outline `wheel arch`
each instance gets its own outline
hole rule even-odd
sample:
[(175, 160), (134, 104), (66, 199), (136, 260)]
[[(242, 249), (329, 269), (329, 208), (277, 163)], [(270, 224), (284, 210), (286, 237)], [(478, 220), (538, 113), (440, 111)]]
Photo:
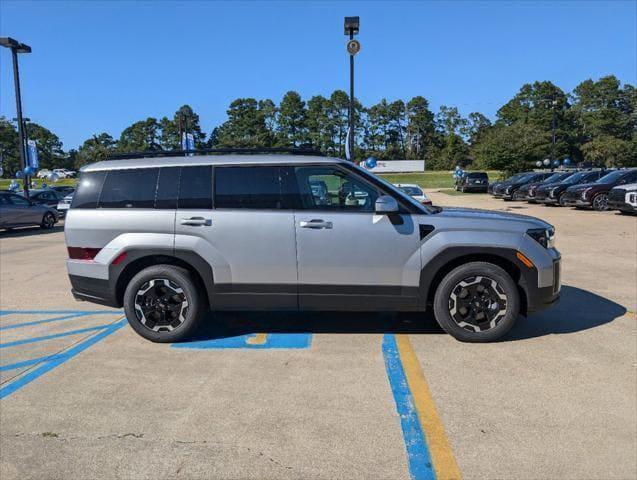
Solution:
[(444, 277), (455, 268), (465, 263), (480, 261), (494, 264), (500, 267), (508, 273), (517, 285), (520, 296), (520, 312), (526, 316), (528, 301), (528, 286), (533, 274), (537, 277), (537, 270), (521, 267), (516, 255), (517, 251), (513, 249), (493, 247), (489, 248), (465, 247), (452, 247), (443, 251), (427, 263), (421, 272), (420, 281), (420, 297), (424, 310), (432, 304), (436, 289)]
[(110, 268), (109, 277), (114, 284), (114, 291), (116, 300), (121, 307), (123, 303), (123, 298), (126, 287), (135, 274), (148, 267), (160, 264), (172, 265), (186, 269), (192, 276), (198, 287), (206, 294), (204, 297), (208, 306), (212, 304), (212, 297), (214, 285), (214, 280), (212, 268), (204, 259), (195, 253), (186, 251), (177, 251), (170, 249), (158, 250), (127, 251), (123, 262), (119, 264), (111, 264)]

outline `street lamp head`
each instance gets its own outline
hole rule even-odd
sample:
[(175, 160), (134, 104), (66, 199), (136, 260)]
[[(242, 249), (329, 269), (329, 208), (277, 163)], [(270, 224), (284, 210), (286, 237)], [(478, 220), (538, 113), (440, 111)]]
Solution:
[(25, 44), (21, 43), (14, 39), (10, 37), (0, 37), (0, 46), (14, 50), (18, 53), (31, 53), (31, 47)]
[(357, 34), (359, 31), (359, 25), (360, 21), (358, 16), (354, 17), (344, 17), (344, 35)]

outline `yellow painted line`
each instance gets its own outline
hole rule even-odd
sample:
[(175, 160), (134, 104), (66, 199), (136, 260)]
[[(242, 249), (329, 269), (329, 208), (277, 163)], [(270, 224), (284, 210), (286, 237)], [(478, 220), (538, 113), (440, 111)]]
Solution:
[(422, 429), (425, 434), (427, 443), (437, 480), (461, 479), (461, 473), (446, 435), (444, 427), (438, 413), (422, 370), (408, 336), (404, 334), (396, 334), (396, 343), (401, 361)]
[(258, 333), (253, 337), (249, 337), (246, 341), (247, 344), (254, 345), (262, 345), (266, 343), (267, 338), (267, 334), (263, 333)]

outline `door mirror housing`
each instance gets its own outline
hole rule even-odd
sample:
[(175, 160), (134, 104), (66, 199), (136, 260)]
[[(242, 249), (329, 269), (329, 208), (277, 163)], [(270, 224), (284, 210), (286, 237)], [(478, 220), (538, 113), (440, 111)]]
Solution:
[(375, 212), (379, 214), (385, 214), (398, 213), (399, 209), (398, 203), (394, 197), (387, 195), (382, 195), (378, 197), (375, 203)]

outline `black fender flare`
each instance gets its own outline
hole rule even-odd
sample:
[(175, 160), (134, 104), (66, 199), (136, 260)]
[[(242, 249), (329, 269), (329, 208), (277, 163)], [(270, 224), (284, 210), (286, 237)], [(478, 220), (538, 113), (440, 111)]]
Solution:
[(166, 263), (184, 267), (196, 273), (206, 291), (208, 303), (212, 305), (214, 286), (214, 278), (212, 266), (202, 257), (195, 252), (167, 247), (168, 248), (150, 248), (125, 250), (125, 258), (117, 264), (112, 263), (109, 267), (109, 283), (116, 299), (120, 304), (127, 282), (139, 269), (158, 263)]
[(419, 297), (420, 307), (424, 310), (431, 301), (437, 285), (448, 272), (459, 265), (473, 261), (489, 261), (504, 268), (511, 275), (521, 291), (523, 312), (525, 311), (529, 300), (534, 296), (534, 292), (537, 288), (538, 275), (535, 267), (530, 268), (524, 265), (518, 258), (516, 249), (501, 247), (467, 246), (452, 246), (445, 249), (428, 262), (421, 270), (419, 288)]

